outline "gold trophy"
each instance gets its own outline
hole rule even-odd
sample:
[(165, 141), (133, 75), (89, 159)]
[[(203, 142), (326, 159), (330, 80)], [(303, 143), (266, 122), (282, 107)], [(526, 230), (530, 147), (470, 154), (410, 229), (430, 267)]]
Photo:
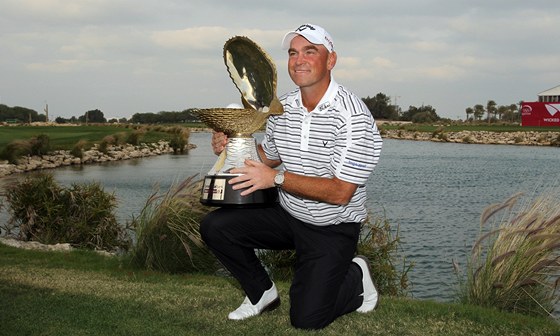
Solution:
[(202, 189), (201, 203), (212, 206), (232, 206), (236, 207), (267, 206), (277, 201), (277, 188), (271, 188), (257, 191), (245, 196), (240, 195), (241, 190), (233, 190), (229, 184), (229, 180), (240, 175), (230, 173), (230, 169), (244, 166), (245, 159), (261, 161), (258, 153), (256, 139), (251, 135), (263, 126), (270, 115), (278, 115), (283, 113), (283, 108), (276, 95), (277, 78), (275, 65), (267, 54), (254, 42), (247, 37), (237, 36), (230, 39), (224, 44), (223, 57), (230, 76), (241, 95), (242, 107), (238, 108), (214, 108), (197, 110), (197, 114), (206, 125), (216, 131), (225, 133), (228, 137), (228, 143), (211, 170), (205, 176)]

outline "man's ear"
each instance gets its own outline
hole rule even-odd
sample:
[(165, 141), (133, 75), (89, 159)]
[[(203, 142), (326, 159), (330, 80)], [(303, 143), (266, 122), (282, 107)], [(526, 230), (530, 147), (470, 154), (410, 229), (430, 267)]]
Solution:
[(327, 66), (328, 70), (332, 70), (336, 64), (337, 59), (337, 55), (336, 52), (332, 51), (334, 52), (329, 53), (327, 61)]

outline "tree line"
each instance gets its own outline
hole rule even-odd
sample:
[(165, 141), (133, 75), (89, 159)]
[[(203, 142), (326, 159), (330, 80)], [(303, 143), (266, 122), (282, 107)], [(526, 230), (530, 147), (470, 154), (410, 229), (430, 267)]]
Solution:
[[(80, 116), (68, 118), (57, 117), (54, 121), (61, 124), (66, 123), (124, 123), (147, 124), (171, 124), (193, 122), (200, 122), (194, 107), (180, 111), (168, 111), (136, 113), (129, 119), (125, 118), (107, 120), (101, 110), (97, 109), (89, 110)], [(411, 106), (404, 112), (399, 106), (391, 103), (390, 97), (381, 92), (374, 96), (361, 98), (375, 119), (383, 120), (408, 121), (415, 123), (429, 123), (445, 121), (450, 121), (440, 117), (431, 105)], [(465, 109), (466, 121), (481, 121), (494, 122), (499, 121), (520, 122), (520, 111), (518, 104), (502, 105), (497, 105), (494, 100), (489, 100), (486, 105), (478, 104)], [(28, 108), (16, 106), (12, 107), (0, 104), (0, 122), (26, 123), (46, 121), (46, 116)]]
[(406, 111), (402, 111), (399, 106), (391, 103), (391, 98), (383, 93), (378, 93), (376, 96), (363, 98), (362, 99), (372, 114), (374, 118), (381, 120), (410, 121), (416, 123), (429, 123), (439, 121), (443, 119), (436, 113), (436, 109), (429, 105), (422, 105), (421, 107), (411, 106)]
[(39, 121), (46, 121), (46, 115), (40, 115), (37, 111), (27, 108), (18, 106), (12, 107), (2, 104), (0, 104), (0, 122), (8, 122), (19, 123), (23, 122), (28, 123)]
[(466, 117), (466, 121), (481, 121), (485, 119), (488, 122), (504, 121), (509, 122), (521, 122), (521, 115), (519, 107), (521, 104), (521, 102), (517, 104), (501, 105), (497, 105), (494, 100), (488, 100), (485, 106), (481, 104), (477, 104), (472, 107), (468, 107), (465, 109)]
[[(149, 112), (145, 113), (136, 113), (130, 119), (124, 118), (116, 119), (118, 118), (107, 119), (102, 111), (98, 109), (89, 110), (79, 117), (73, 116), (69, 118), (58, 117), (54, 119), (54, 122), (59, 124), (72, 123), (126, 123), (149, 124), (165, 123), (166, 124), (193, 122), (200, 122), (193, 107), (179, 112), (175, 111), (163, 111), (156, 113)], [(0, 103), (0, 123), (22, 123), (43, 122), (47, 121), (45, 114), (40, 114), (35, 110), (19, 106), (11, 107)]]

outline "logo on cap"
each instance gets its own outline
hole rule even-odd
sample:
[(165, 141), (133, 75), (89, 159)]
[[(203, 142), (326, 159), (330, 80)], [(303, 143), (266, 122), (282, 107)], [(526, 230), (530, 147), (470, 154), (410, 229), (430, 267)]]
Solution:
[(316, 30), (315, 27), (312, 26), (307, 24), (304, 24), (302, 25), (295, 30), (296, 31), (303, 31), (307, 29), (314, 30)]

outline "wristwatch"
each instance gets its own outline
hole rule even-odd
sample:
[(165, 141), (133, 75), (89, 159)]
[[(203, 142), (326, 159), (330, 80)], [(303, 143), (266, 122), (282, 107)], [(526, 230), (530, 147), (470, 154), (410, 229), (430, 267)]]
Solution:
[(281, 188), (284, 182), (284, 171), (280, 171), (275, 175), (274, 179), (274, 183), (276, 187)]

